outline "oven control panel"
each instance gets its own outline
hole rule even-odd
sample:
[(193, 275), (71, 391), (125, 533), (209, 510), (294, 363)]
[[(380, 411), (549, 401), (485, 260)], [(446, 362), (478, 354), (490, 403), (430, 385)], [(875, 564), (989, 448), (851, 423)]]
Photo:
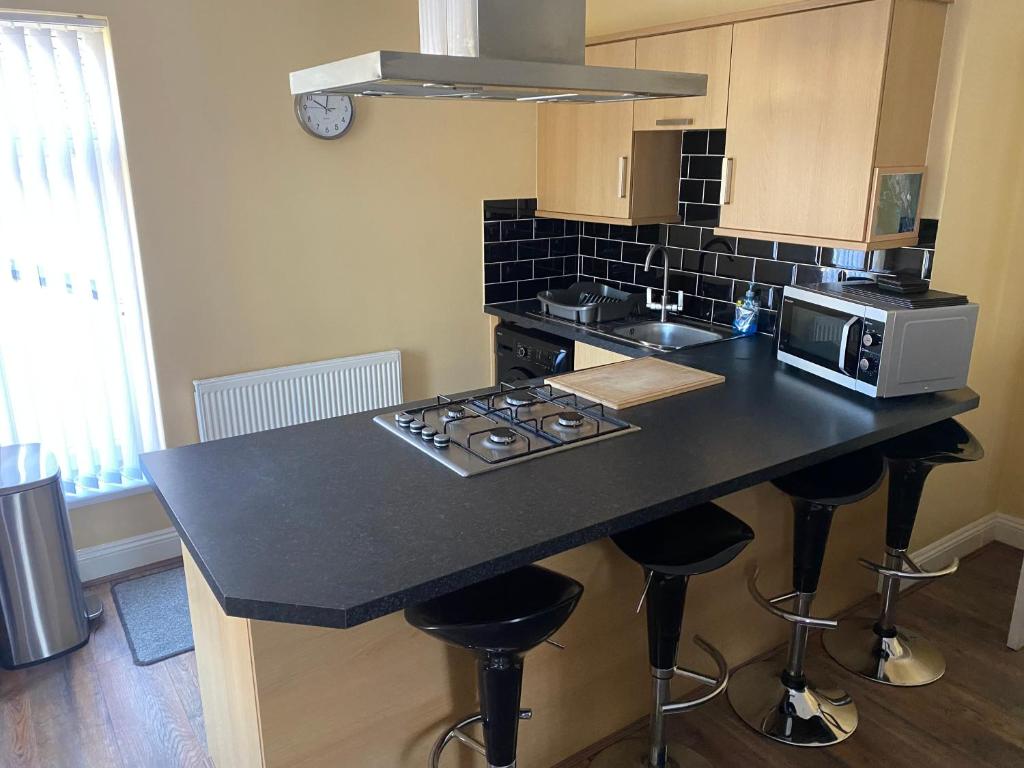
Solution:
[(877, 320), (867, 319), (864, 322), (861, 344), (858, 379), (868, 384), (877, 385), (880, 362), (885, 329), (885, 323)]

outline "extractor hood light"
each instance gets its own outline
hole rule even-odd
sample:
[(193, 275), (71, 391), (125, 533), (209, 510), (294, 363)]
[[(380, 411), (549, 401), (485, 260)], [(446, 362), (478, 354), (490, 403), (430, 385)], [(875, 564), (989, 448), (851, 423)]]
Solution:
[(531, 102), (567, 100), (579, 97), (579, 94), (575, 93), (566, 93), (562, 94), (545, 94), (534, 96), (520, 97), (516, 99), (516, 101), (523, 102)]
[(408, 98), (443, 98), (442, 90), (454, 90), (461, 98), (542, 103), (546, 101), (611, 102), (706, 95), (707, 75), (584, 65), (586, 0), (420, 0), (420, 53), (377, 51), (290, 73), (292, 95), (325, 93)]

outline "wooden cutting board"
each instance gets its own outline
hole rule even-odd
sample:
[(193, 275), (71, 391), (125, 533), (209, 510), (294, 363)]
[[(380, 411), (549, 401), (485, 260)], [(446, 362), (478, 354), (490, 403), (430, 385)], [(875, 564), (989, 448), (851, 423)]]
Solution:
[(611, 364), (548, 378), (544, 382), (557, 388), (603, 404), (612, 409), (619, 410), (724, 382), (725, 378), (721, 375), (679, 365), (652, 357), (646, 357)]

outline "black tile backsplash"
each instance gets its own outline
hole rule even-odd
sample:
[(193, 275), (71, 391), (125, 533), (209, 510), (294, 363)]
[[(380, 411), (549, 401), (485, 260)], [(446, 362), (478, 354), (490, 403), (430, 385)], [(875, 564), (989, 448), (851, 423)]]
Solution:
[[(533, 298), (542, 290), (566, 287), (577, 281), (580, 271), (579, 255), (580, 249), (579, 223), (553, 219), (535, 218), (536, 199), (485, 200), (483, 204), (484, 266), (485, 304)], [(615, 241), (613, 247), (621, 247)]]
[(704, 155), (708, 154), (708, 131), (688, 131), (683, 134), (682, 151), (684, 155)]
[(507, 199), (503, 200), (494, 200), (484, 201), (484, 221), (490, 221), (512, 219), (518, 218), (517, 214), (518, 200), (514, 199)]
[(563, 237), (565, 233), (565, 221), (557, 219), (536, 219), (534, 222), (534, 237)]
[(517, 199), (517, 208), (518, 214), (517, 218), (523, 219), (534, 218), (537, 206), (537, 202), (535, 198)]
[(555, 237), (550, 240), (550, 256), (575, 256), (579, 254), (580, 248), (580, 240), (578, 236)]
[(701, 156), (695, 155), (690, 157), (689, 168), (689, 178), (717, 181), (721, 180), (722, 172), (723, 156)]
[(721, 277), (728, 277), (749, 282), (753, 280), (754, 259), (741, 256), (736, 256), (729, 254), (722, 254), (717, 257), (717, 265), (716, 274)]
[(707, 153), (710, 155), (724, 155), (726, 144), (726, 134), (725, 130), (713, 130), (708, 132), (709, 136)]
[(791, 263), (778, 262), (765, 259), (757, 259), (755, 263), (755, 268), (754, 279), (759, 282), (777, 285), (785, 285), (794, 283), (794, 273), (795, 265)]
[(700, 247), (701, 235), (700, 228), (676, 225), (668, 225), (667, 244), (675, 247), (696, 249)]
[(775, 249), (777, 244), (771, 241), (767, 241), (739, 238), (736, 251), (739, 254), (753, 257), (771, 259), (775, 258)]
[(709, 252), (688, 249), (683, 252), (682, 269), (688, 271), (696, 273), (714, 274), (717, 260), (716, 254)]
[(661, 257), (649, 273), (642, 266), (651, 243), (667, 244), (672, 304), (681, 292), (684, 316), (731, 325), (737, 300), (742, 299), (751, 282), (761, 301), (759, 331), (770, 334), (775, 333), (783, 286), (868, 276), (872, 273), (906, 272), (930, 279), (938, 220), (923, 219), (918, 247), (864, 252), (715, 235), (713, 228), (718, 225), (722, 167), (726, 138), (725, 131), (686, 131), (683, 136), (679, 192), (680, 224), (629, 226), (535, 218), (536, 199), (485, 200), (484, 204), (485, 303), (530, 299), (543, 289), (567, 287), (578, 280), (596, 280), (630, 292), (645, 292), (649, 286), (659, 297), (663, 278)]
[(511, 282), (533, 278), (533, 263), (530, 261), (516, 261), (514, 262), (507, 262), (500, 264), (500, 278), (501, 282)]
[(702, 297), (715, 299), (731, 302), (732, 300), (733, 281), (709, 275), (702, 275), (698, 285), (698, 292)]
[(623, 242), (621, 257), (623, 261), (642, 264), (645, 260), (651, 245), (644, 243), (639, 243)]
[(501, 241), (507, 241), (529, 239), (533, 237), (533, 233), (534, 219), (528, 219), (526, 220), (507, 220), (501, 222)]
[(622, 246), (622, 242), (620, 241), (605, 239), (596, 239), (596, 256), (600, 258), (615, 260), (621, 260)]
[(818, 264), (818, 248), (814, 246), (784, 243), (780, 242), (777, 247), (777, 253), (776, 258), (780, 261), (785, 261), (803, 264)]
[(504, 242), (502, 243), (486, 243), (484, 247), (484, 259), (485, 263), (495, 263), (507, 261), (514, 261), (517, 257), (517, 250), (515, 242)]
[(517, 244), (517, 259), (522, 260), (530, 260), (547, 258), (550, 254), (550, 239), (542, 239), (520, 240)]

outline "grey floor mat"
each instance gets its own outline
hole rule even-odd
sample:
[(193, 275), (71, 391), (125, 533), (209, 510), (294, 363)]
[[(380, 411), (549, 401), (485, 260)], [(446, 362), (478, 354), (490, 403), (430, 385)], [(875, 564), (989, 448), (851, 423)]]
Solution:
[(179, 567), (115, 584), (111, 590), (134, 661), (137, 665), (144, 666), (193, 650), (194, 646), (183, 568)]

